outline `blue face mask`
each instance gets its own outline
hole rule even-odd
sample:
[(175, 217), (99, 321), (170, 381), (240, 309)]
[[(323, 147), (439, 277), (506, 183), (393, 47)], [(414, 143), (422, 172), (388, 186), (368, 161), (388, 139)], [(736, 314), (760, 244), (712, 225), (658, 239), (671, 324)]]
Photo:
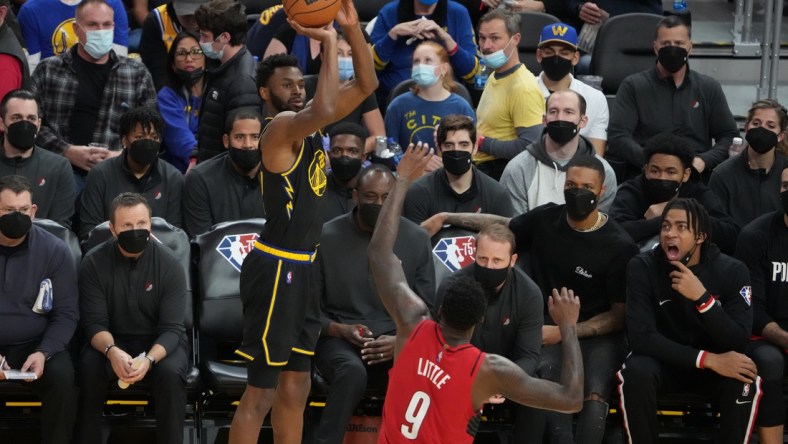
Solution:
[(354, 73), (353, 61), (351, 57), (338, 57), (338, 72), (340, 81), (346, 81), (353, 77)]
[(219, 37), (217, 37), (211, 42), (200, 42), (200, 46), (205, 56), (211, 59), (217, 60), (221, 60), (223, 58), (224, 48), (225, 45), (223, 45), (221, 50), (217, 51), (214, 50), (212, 44), (217, 41)]
[(435, 74), (435, 66), (427, 64), (419, 64), (412, 67), (412, 78), (419, 86), (426, 87), (432, 86), (439, 79)]
[(86, 41), (84, 44), (84, 49), (89, 55), (95, 59), (99, 59), (103, 57), (111, 50), (114, 37), (114, 29), (107, 29), (105, 30), (92, 30), (86, 31)]
[(418, 0), (420, 3), (426, 6), (430, 6), (435, 4), (439, 1), (437, 0)]
[(482, 56), (486, 65), (492, 69), (497, 69), (504, 65), (508, 61), (509, 57), (505, 53), (505, 52), (513, 40), (511, 38), (507, 44), (503, 49), (499, 50), (487, 55)]

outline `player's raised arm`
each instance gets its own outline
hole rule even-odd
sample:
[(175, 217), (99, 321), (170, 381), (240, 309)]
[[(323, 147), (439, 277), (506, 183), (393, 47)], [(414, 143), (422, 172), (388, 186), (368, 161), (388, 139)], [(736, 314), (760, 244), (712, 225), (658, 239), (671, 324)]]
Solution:
[[(378, 86), (378, 79), (375, 71), (370, 48), (365, 39), (359, 23), (358, 15), (352, 0), (342, 0), (342, 4), (335, 20), (341, 27), (351, 48), (355, 77), (349, 82), (343, 85), (339, 92), (339, 100), (336, 106), (334, 120), (338, 121), (345, 117), (356, 108), (370, 95), (374, 93)], [(335, 58), (336, 51), (327, 53), (324, 49), (323, 61), (327, 58)]]
[(582, 357), (577, 337), (576, 326), (580, 307), (579, 298), (575, 296), (572, 291), (562, 288), (560, 292), (553, 290), (553, 294), (548, 301), (549, 312), (560, 328), (562, 336), (562, 350), (563, 356), (561, 380), (559, 384), (545, 380), (531, 377), (509, 360), (499, 356), (488, 354), (480, 369), (479, 374), (473, 387), (473, 395), (474, 405), (479, 405), (495, 394), (524, 405), (566, 413), (573, 413), (582, 410), (584, 373)]
[(416, 146), (410, 145), (399, 165), (398, 170), (397, 182), (384, 203), (368, 248), (369, 262), (379, 295), (387, 311), (395, 321), (398, 339), (407, 338), (414, 327), (423, 319), (430, 315), (426, 305), (408, 286), (400, 261), (393, 252), (399, 226), (402, 207), (409, 185), (422, 174), (431, 155), (428, 147), (420, 143)]

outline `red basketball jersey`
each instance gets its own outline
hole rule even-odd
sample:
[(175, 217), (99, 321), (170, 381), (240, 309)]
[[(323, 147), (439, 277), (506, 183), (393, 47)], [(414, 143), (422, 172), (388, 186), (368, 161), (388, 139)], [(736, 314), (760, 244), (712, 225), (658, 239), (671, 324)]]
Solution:
[(378, 440), (378, 444), (413, 443), (472, 443), (479, 421), (479, 412), (475, 411), (472, 404), (472, 385), (485, 354), (469, 343), (453, 348), (445, 343), (438, 324), (431, 320), (424, 320), (416, 326), (389, 373), (389, 383), (383, 410), (383, 421)]

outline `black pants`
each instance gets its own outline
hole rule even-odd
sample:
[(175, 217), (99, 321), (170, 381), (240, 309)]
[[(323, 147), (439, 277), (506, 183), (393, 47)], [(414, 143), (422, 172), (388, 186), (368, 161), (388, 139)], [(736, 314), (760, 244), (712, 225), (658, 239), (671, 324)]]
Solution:
[[(183, 429), (185, 421), (186, 391), (186, 374), (188, 370), (188, 354), (185, 344), (181, 343), (172, 353), (167, 355), (161, 362), (157, 362), (142, 381), (149, 385), (151, 395), (155, 403), (156, 435), (158, 444), (178, 444), (183, 442)], [(108, 359), (102, 353), (87, 345), (80, 354), (79, 382), (80, 386), (79, 409), (79, 417), (75, 443), (83, 444), (101, 444), (101, 421), (109, 383), (115, 383), (118, 379)], [(150, 348), (151, 341), (125, 341), (115, 338), (115, 344), (133, 357)]]
[[(41, 378), (31, 382), (20, 382), (28, 387), (42, 401), (41, 418), (41, 428), (42, 444), (70, 444), (72, 436), (76, 413), (78, 391), (75, 382), (74, 368), (68, 350), (55, 354), (45, 363), (44, 370)], [(0, 354), (5, 356), (10, 367), (14, 369), (20, 369), (29, 355), (38, 347), (38, 342), (24, 345), (0, 348)]]
[(759, 407), (756, 425), (764, 427), (769, 427), (783, 425), (785, 421), (786, 410), (783, 398), (783, 379), (785, 372), (785, 352), (767, 340), (757, 340), (749, 343), (746, 354), (751, 357), (757, 366), (758, 374), (762, 380), (762, 389), (763, 395)]
[(318, 369), (330, 384), (329, 392), (316, 435), (316, 444), (342, 444), (345, 432), (355, 409), (362, 398), (369, 381), (386, 388), (388, 380), (388, 371), (391, 367), (392, 362), (381, 363), (370, 366), (362, 361), (359, 349), (355, 347), (342, 338), (328, 337), (322, 337), (318, 342), (315, 358)]
[(676, 367), (648, 356), (631, 354), (618, 374), (621, 406), (628, 442), (640, 444), (649, 443), (658, 443), (657, 406), (657, 393), (667, 393), (688, 392), (708, 395), (710, 400), (719, 401), (720, 417), (719, 437), (714, 441), (718, 443), (737, 443), (748, 442), (760, 399), (761, 383), (759, 376), (753, 384), (747, 384), (731, 378), (723, 377), (710, 370)]

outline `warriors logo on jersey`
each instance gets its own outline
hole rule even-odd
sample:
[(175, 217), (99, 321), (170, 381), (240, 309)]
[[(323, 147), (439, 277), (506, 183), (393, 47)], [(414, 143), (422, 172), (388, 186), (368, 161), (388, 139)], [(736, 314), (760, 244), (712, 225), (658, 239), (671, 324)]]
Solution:
[(59, 24), (52, 33), (51, 41), (54, 55), (59, 55), (67, 51), (72, 46), (78, 42), (78, 39), (75, 33), (74, 28), (75, 18), (69, 18)]
[(322, 150), (316, 150), (308, 170), (309, 182), (311, 188), (316, 196), (323, 196), (327, 185), (327, 177), (325, 173), (326, 161), (325, 152)]

